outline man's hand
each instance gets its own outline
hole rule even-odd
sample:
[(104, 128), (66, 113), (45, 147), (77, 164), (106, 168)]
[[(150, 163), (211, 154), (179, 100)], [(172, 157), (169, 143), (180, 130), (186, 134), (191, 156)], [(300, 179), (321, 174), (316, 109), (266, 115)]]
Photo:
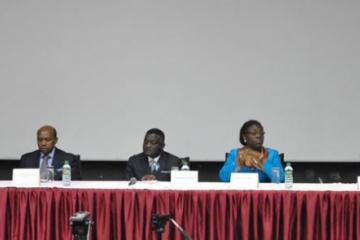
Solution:
[(149, 175), (144, 175), (141, 180), (143, 181), (156, 180), (156, 176), (151, 174), (147, 174)]

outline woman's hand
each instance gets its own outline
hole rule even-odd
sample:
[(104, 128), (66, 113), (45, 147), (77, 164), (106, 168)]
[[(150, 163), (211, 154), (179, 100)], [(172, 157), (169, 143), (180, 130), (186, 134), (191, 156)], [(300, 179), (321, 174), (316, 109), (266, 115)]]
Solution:
[(240, 162), (239, 160), (240, 166), (246, 166), (252, 168), (264, 169), (263, 168), (263, 162), (256, 156), (260, 154), (246, 148), (241, 148), (239, 154), (241, 155), (239, 156)]

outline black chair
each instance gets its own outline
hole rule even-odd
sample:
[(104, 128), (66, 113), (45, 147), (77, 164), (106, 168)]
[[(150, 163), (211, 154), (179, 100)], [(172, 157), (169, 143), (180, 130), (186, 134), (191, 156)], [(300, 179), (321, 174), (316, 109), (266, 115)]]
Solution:
[(284, 153), (279, 153), (279, 156), (282, 167), (285, 168), (286, 164), (285, 161), (285, 157)]
[(225, 162), (228, 157), (230, 153), (228, 152), (226, 152), (225, 155)]

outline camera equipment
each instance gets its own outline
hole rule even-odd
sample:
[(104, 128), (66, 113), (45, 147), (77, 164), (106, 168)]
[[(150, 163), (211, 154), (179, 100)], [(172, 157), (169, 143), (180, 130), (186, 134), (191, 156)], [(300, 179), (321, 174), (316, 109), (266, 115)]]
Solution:
[(91, 226), (94, 222), (93, 223), (90, 219), (90, 213), (85, 211), (79, 211), (81, 212), (77, 212), (71, 217), (70, 218), (70, 224), (72, 229), (73, 237), (74, 235), (74, 240), (89, 240), (90, 238), (90, 232)]
[(161, 235), (164, 231), (164, 228), (167, 221), (168, 221), (172, 222), (174, 226), (178, 229), (187, 240), (192, 240), (192, 239), (186, 231), (172, 218), (170, 214), (166, 214), (162, 215), (154, 213), (152, 216), (152, 228), (156, 231), (158, 235), (158, 239), (161, 239)]

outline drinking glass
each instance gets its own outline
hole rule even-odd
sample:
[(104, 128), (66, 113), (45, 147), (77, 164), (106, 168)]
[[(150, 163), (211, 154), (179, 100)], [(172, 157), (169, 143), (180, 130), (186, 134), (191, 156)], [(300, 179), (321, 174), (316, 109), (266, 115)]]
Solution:
[(179, 167), (177, 166), (172, 166), (171, 169), (171, 171), (178, 171), (179, 169)]
[(51, 166), (45, 169), (41, 170), (40, 175), (40, 182), (44, 183), (54, 181), (54, 168), (55, 167)]
[(276, 183), (279, 184), (280, 182), (280, 168), (278, 167), (272, 167), (272, 174), (271, 181), (272, 183)]

